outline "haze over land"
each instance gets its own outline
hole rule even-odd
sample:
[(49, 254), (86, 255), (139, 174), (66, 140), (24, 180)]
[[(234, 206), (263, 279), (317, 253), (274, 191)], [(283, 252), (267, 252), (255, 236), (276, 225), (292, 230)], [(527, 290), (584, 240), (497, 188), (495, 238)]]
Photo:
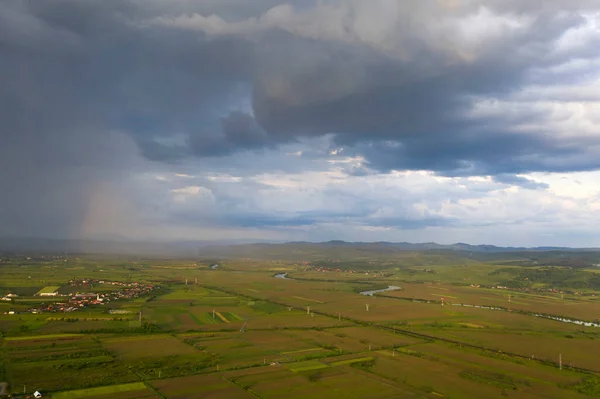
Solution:
[(448, 0), (406, 1), (276, 1), (102, 0), (0, 1), (0, 237), (106, 241), (326, 241), (461, 242), (521, 247), (548, 246), (597, 247), (600, 218), (600, 7), (598, 0), (554, 1), (470, 1)]

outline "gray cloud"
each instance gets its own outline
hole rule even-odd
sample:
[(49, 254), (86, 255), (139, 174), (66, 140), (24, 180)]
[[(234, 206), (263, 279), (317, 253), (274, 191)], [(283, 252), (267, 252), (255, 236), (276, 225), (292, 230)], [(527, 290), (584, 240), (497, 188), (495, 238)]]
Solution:
[[(590, 143), (568, 147), (551, 131), (550, 111), (532, 107), (519, 115), (498, 115), (475, 119), (469, 115), (478, 101), (490, 99), (507, 100), (530, 83), (578, 82), (579, 73), (549, 72), (575, 59), (594, 59), (597, 40), (590, 34), (577, 36), (589, 23), (585, 12), (598, 10), (597, 2), (583, 1), (572, 4), (546, 3), (544, 9), (512, 2), (472, 2), (452, 7), (432, 2), (411, 3), (373, 2), (369, 4), (351, 2), (325, 2), (324, 6), (308, 11), (280, 5), (259, 17), (229, 23), (219, 17), (200, 14), (161, 19), (161, 25), (216, 37), (236, 38), (250, 42), (255, 56), (253, 107), (258, 123), (273, 137), (286, 138), (334, 133), (337, 144), (351, 147), (364, 156), (373, 168), (385, 171), (392, 169), (428, 169), (447, 175), (513, 173), (550, 170), (555, 171), (588, 170), (598, 168), (597, 153), (586, 151)], [(396, 140), (401, 150), (391, 151), (385, 144)], [(538, 122), (537, 129), (524, 132), (521, 126)], [(404, 24), (403, 15), (408, 15), (418, 24)]]
[(221, 126), (222, 134), (218, 136), (208, 137), (201, 134), (197, 134), (190, 137), (189, 143), (191, 151), (195, 155), (205, 157), (211, 157), (227, 155), (243, 149), (256, 149), (268, 146), (271, 142), (266, 132), (258, 125), (253, 117), (245, 112), (235, 111), (221, 119)]
[[(503, 172), (485, 153), (501, 154), (515, 171), (546, 170), (546, 160), (563, 154), (562, 145), (549, 137), (541, 146), (537, 141), (543, 130), (508, 136), (519, 122), (500, 117), (483, 121), (467, 117), (475, 96), (504, 99), (526, 84), (532, 70), (563, 64), (573, 58), (595, 57), (593, 40), (557, 51), (555, 43), (569, 30), (584, 26), (583, 10), (594, 9), (593, 1), (538, 9), (509, 2), (477, 2), (451, 7), (427, 2), (395, 4), (383, 2), (325, 2), (319, 8), (282, 6), (268, 0), (245, 6), (236, 13), (232, 4), (177, 2), (168, 8), (161, 2), (128, 1), (108, 3), (94, 1), (73, 5), (68, 0), (39, 3), (16, 2), (3, 4), (4, 32), (3, 52), (10, 58), (4, 75), (22, 75), (10, 85), (22, 89), (25, 80), (36, 82), (35, 96), (56, 98), (54, 117), (60, 119), (75, 107), (91, 114), (102, 127), (128, 131), (149, 159), (172, 161), (191, 156), (223, 156), (241, 150), (272, 146), (303, 136), (334, 134), (339, 145), (354, 146), (359, 153), (366, 142), (398, 141), (407, 153), (420, 157), (412, 162), (401, 154), (378, 155), (364, 151), (373, 168), (382, 170), (420, 167), (444, 173), (462, 173), (461, 164), (484, 164), (478, 169)], [(233, 118), (241, 119), (242, 111), (226, 111), (251, 89), (255, 122), (248, 116), (236, 133), (231, 131)], [(556, 170), (575, 170), (597, 168), (592, 159), (589, 164), (565, 163)], [(159, 139), (176, 134), (188, 139), (177, 145), (166, 145)], [(435, 149), (450, 144), (462, 148), (447, 152), (441, 161)], [(515, 146), (521, 155), (535, 155), (539, 162), (528, 162), (512, 152)], [(539, 121), (542, 110), (520, 117)], [(17, 102), (12, 108), (32, 109), (30, 104)], [(403, 24), (407, 14), (420, 24)], [(427, 25), (442, 17), (440, 28)], [(381, 11), (391, 14), (380, 22)], [(20, 66), (27, 63), (26, 73)]]
[[(434, 171), (445, 176), (493, 175), (496, 181), (536, 189), (544, 186), (515, 175), (526, 172), (592, 170), (599, 169), (597, 120), (590, 112), (573, 128), (563, 124), (577, 113), (537, 105), (543, 94), (526, 89), (531, 85), (563, 85), (547, 95), (554, 101), (597, 101), (592, 94), (574, 95), (571, 85), (586, 85), (582, 70), (595, 77), (598, 37), (586, 31), (587, 12), (600, 10), (596, 1), (471, 1), (452, 7), (453, 2), (299, 1), (284, 5), (275, 0), (246, 2), (234, 1), (143, 0), (99, 1), (48, 0), (42, 1), (0, 1), (0, 186), (9, 188), (0, 198), (0, 224), (3, 234), (78, 235), (89, 217), (90, 202), (102, 187), (112, 193), (108, 203), (126, 195), (130, 174), (146, 169), (197, 166), (234, 171), (238, 166), (255, 162), (239, 174), (315, 168), (312, 163), (330, 157), (325, 148), (305, 148), (300, 143), (332, 137), (332, 146), (344, 148), (343, 154), (366, 158), (363, 163), (344, 166), (345, 173), (354, 176), (405, 169)], [(296, 157), (280, 155), (272, 164), (256, 162), (250, 152), (287, 148), (296, 144), (307, 153)], [(266, 225), (318, 223), (319, 216), (275, 217), (248, 212)], [(380, 225), (411, 226), (410, 218), (398, 217), (396, 222), (384, 222)], [(238, 225), (251, 225), (240, 212)], [(425, 217), (426, 224), (446, 223)]]
[(549, 184), (537, 182), (520, 176), (507, 174), (500, 174), (494, 176), (494, 180), (497, 182), (521, 187), (534, 190), (539, 189), (549, 189)]

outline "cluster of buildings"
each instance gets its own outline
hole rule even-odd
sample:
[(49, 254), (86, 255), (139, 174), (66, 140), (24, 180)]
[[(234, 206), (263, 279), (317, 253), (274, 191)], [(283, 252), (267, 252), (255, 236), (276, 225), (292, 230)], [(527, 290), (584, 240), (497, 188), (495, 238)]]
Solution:
[(369, 275), (369, 273), (371, 273), (375, 274), (377, 272), (371, 271), (372, 272), (366, 271), (359, 271), (337, 268), (326, 267), (320, 266), (316, 266), (311, 269), (311, 271), (322, 272), (320, 273), (335, 272), (341, 273), (356, 274), (362, 274)]
[(74, 294), (69, 294), (70, 298), (64, 302), (56, 302), (48, 304), (45, 304), (29, 309), (29, 312), (34, 313), (56, 312), (60, 313), (71, 312), (75, 311), (90, 305), (102, 305), (111, 300), (106, 294), (82, 293), (76, 293)]
[(321, 273), (334, 272), (343, 273), (354, 274), (375, 275), (383, 273), (384, 272), (376, 271), (361, 271), (349, 270), (338, 268), (334, 268), (318, 266), (312, 268), (312, 271), (321, 272)]
[[(586, 295), (586, 293), (581, 291), (566, 289), (562, 289), (551, 287), (510, 287), (502, 285), (495, 285), (491, 286), (476, 284), (471, 284), (470, 287), (477, 288), (482, 288), (501, 289), (513, 291), (532, 292), (538, 292), (558, 294), (582, 295)], [(592, 292), (591, 296), (596, 296)]]
[(312, 271), (320, 272), (324, 272), (322, 273), (329, 272), (341, 272), (342, 270), (338, 268), (339, 269), (335, 269), (324, 267), (316, 267), (312, 269), (314, 270)]
[[(58, 301), (54, 301), (35, 306), (27, 310), (29, 312), (35, 314), (48, 312), (59, 313), (73, 312), (91, 305), (103, 305), (112, 301), (124, 299), (133, 299), (148, 294), (157, 288), (155, 285), (136, 282), (127, 283), (123, 282), (99, 280), (93, 279), (76, 279), (69, 281), (69, 286), (74, 287), (84, 287), (91, 292), (81, 292), (77, 291), (66, 294), (59, 294), (57, 290), (52, 292), (52, 296), (57, 297)], [(101, 292), (92, 292), (94, 286), (99, 284), (115, 286), (115, 289)], [(13, 299), (17, 299), (18, 295), (14, 294), (7, 294), (2, 300), (12, 301)], [(40, 296), (49, 296), (40, 294)]]
[[(69, 286), (76, 287), (84, 287), (90, 289), (97, 285), (111, 285), (117, 287), (117, 290), (108, 291), (100, 296), (104, 301), (108, 300), (131, 299), (139, 297), (148, 294), (158, 287), (152, 284), (146, 284), (138, 282), (123, 282), (92, 279), (76, 279), (69, 281)], [(78, 294), (69, 294), (72, 295), (80, 295)], [(93, 296), (97, 294), (89, 294)]]
[(17, 298), (18, 296), (17, 294), (9, 293), (8, 294), (1, 298), (0, 299), (0, 300), (4, 301), (8, 301), (12, 302), (13, 298)]

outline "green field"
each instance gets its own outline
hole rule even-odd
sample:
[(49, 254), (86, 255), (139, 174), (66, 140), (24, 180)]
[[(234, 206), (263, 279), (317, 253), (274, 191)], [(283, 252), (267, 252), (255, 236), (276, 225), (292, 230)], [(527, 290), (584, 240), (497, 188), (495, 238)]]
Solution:
[(331, 363), (332, 366), (338, 366), (359, 363), (371, 361), (373, 360), (373, 357), (357, 357), (359, 358), (355, 358), (338, 361)]
[(27, 336), (7, 337), (4, 339), (7, 341), (18, 341), (39, 340), (54, 340), (64, 338), (79, 337), (83, 334), (72, 334), (62, 333), (60, 334), (51, 334)]
[(46, 286), (38, 291), (36, 294), (37, 295), (54, 293), (61, 288), (58, 286)]
[(327, 368), (328, 366), (318, 361), (314, 360), (310, 360), (308, 361), (304, 361), (296, 363), (291, 363), (287, 366), (291, 371), (298, 372), (305, 371), (322, 369), (323, 368)]
[[(83, 256), (58, 260), (19, 258), (0, 267), (0, 289), (20, 294), (22, 299), (0, 304), (0, 381), (7, 381), (9, 393), (17, 394), (34, 387), (52, 398), (130, 399), (135, 398), (295, 398), (316, 397), (339, 398), (471, 398), (475, 397), (552, 398), (579, 398), (600, 397), (600, 368), (596, 354), (600, 348), (600, 327), (550, 320), (553, 316), (590, 322), (600, 320), (600, 292), (595, 288), (596, 269), (515, 264), (501, 258), (474, 260), (455, 254), (410, 253), (361, 255), (329, 252), (325, 255), (311, 254), (316, 263), (336, 268), (325, 272), (293, 260), (235, 259), (223, 260), (215, 271), (195, 260), (130, 259)], [(33, 294), (67, 285), (73, 278), (102, 279), (109, 275), (113, 281), (140, 281), (160, 286), (154, 293), (135, 298), (125, 298), (68, 312), (52, 311), (30, 313), (32, 305), (62, 303), (68, 299), (40, 298), (30, 302)], [(358, 293), (391, 285), (402, 288), (366, 297)], [(96, 284), (100, 293), (115, 292), (117, 286)], [(285, 269), (289, 279), (275, 279), (273, 274)], [(518, 281), (525, 276), (534, 282), (525, 287)]]
[(123, 384), (107, 386), (63, 392), (53, 394), (52, 399), (73, 399), (88, 398), (92, 396), (106, 395), (110, 395), (123, 392), (138, 391), (142, 391), (147, 389), (144, 383), (140, 382)]

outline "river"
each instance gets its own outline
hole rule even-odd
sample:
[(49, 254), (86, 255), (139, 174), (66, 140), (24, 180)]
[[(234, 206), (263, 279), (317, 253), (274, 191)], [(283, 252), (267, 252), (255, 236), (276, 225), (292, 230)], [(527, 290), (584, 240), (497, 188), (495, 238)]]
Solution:
[[(533, 313), (525, 313), (540, 318), (544, 318), (561, 322), (575, 324), (590, 327), (600, 327), (600, 323), (577, 320), (566, 318)], [(376, 290), (371, 290), (359, 292), (359, 294), (367, 296), (373, 296), (377, 293), (398, 290), (402, 288), (398, 286), (390, 286), (388, 288)], [(507, 309), (497, 307), (466, 304), (452, 303), (453, 306), (458, 306), (469, 307), (492, 310), (507, 311)], [(274, 276), (275, 278), (284, 279), (290, 279), (286, 277), (288, 273), (279, 273)], [(413, 299), (413, 302), (416, 302), (431, 303), (427, 300)]]
[[(600, 323), (579, 320), (562, 317), (541, 314), (529, 312), (521, 313), (523, 314), (530, 315), (536, 317), (548, 319), (561, 322), (566, 323), (574, 324), (589, 327), (600, 327)], [(454, 303), (451, 305), (457, 306), (470, 307), (484, 309), (504, 311), (508, 311), (507, 309), (490, 306), (463, 304)]]
[(372, 296), (376, 293), (385, 292), (389, 291), (400, 290), (401, 288), (402, 287), (394, 286), (388, 286), (388, 288), (376, 290), (372, 290), (359, 292), (359, 294), (368, 296)]
[(536, 313), (532, 314), (536, 317), (544, 318), (553, 320), (565, 323), (568, 323), (580, 325), (588, 327), (600, 327), (600, 323), (588, 322), (586, 321), (576, 320), (560, 317), (546, 315), (538, 314), (534, 314)]

